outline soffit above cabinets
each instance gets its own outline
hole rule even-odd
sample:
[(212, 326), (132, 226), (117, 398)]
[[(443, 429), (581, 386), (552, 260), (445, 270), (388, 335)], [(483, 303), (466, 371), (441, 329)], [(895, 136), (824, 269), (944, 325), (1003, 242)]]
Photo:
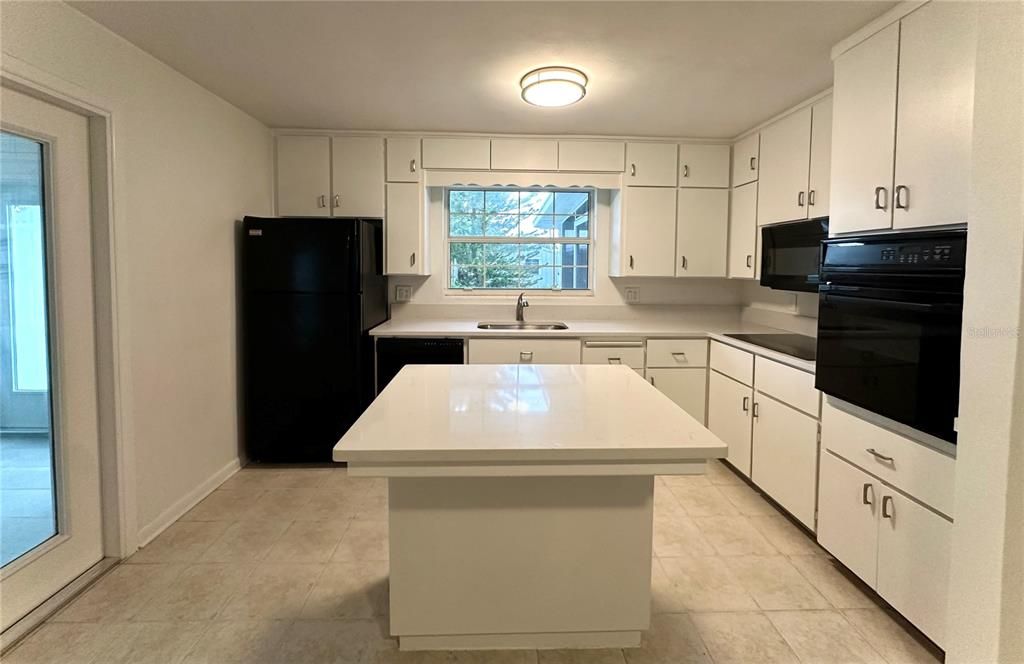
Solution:
[[(308, 3), (276, 2), (91, 2), (71, 2), (76, 8), (270, 126), (393, 131), (459, 131), (730, 138), (832, 84), (831, 48), (834, 44), (892, 7), (889, 2), (683, 2), (677, 3), (589, 2), (510, 3), (360, 2)], [(519, 80), (528, 70), (551, 63), (579, 67), (590, 79), (586, 98), (571, 107), (555, 109), (533, 107), (520, 100)]]

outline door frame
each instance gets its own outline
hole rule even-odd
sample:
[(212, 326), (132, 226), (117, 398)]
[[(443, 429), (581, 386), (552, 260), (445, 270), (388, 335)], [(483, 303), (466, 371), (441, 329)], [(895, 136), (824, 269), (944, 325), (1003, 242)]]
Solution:
[(124, 559), (138, 548), (133, 436), (131, 419), (131, 386), (127, 303), (119, 295), (123, 261), (118, 259), (119, 228), (115, 216), (114, 167), (115, 141), (113, 105), (106, 99), (6, 53), (0, 66), (0, 85), (84, 116), (88, 123), (91, 209), (90, 214), (93, 248), (94, 296), (97, 356), (97, 396), (100, 446), (101, 500), (104, 559)]

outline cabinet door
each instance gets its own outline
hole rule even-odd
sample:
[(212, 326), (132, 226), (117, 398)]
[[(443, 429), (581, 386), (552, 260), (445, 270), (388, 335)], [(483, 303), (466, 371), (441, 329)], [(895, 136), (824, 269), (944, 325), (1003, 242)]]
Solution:
[(564, 171), (613, 172), (623, 172), (625, 156), (625, 143), (615, 141), (601, 141), (567, 140), (558, 142), (558, 169)]
[(674, 276), (675, 254), (676, 188), (627, 187), (622, 231), (624, 235), (623, 250), (624, 274), (628, 276)]
[(817, 440), (818, 420), (757, 392), (753, 414), (753, 429), (751, 478), (756, 484), (809, 529), (815, 530), (815, 519), (818, 448)]
[(429, 274), (428, 258), (426, 254), (427, 238), (424, 220), (424, 195), (419, 183), (387, 183), (387, 205), (385, 221), (386, 249), (385, 273), (394, 275), (401, 274), (424, 275)]
[(627, 159), (625, 183), (630, 186), (656, 186), (675, 187), (677, 180), (677, 160), (678, 150), (676, 144), (653, 143), (627, 143)]
[(490, 169), (490, 140), (485, 138), (424, 138), (422, 142), (422, 156), (424, 168), (445, 169), (462, 169), (485, 170)]
[(970, 3), (939, 3), (928, 4), (901, 20), (895, 183), (898, 191), (894, 194), (893, 228), (903, 228), (967, 222), (968, 211), (974, 88), (974, 62), (977, 5)]
[(817, 541), (834, 556), (872, 588), (876, 585), (878, 533), (877, 514), (882, 496), (880, 483), (859, 469), (828, 452), (823, 452), (820, 458), (817, 534)]
[(832, 126), (832, 97), (830, 96), (814, 104), (811, 108), (812, 115), (811, 120), (810, 163), (807, 201), (809, 219), (829, 215)]
[(385, 179), (384, 145), (382, 139), (371, 137), (333, 137), (332, 142), (332, 215), (338, 217), (363, 217), (384, 218), (385, 197), (384, 187)]
[(855, 231), (890, 228), (892, 223), (892, 193), (899, 37), (899, 24), (893, 24), (839, 56), (834, 62), (834, 91), (830, 207), (830, 235)]
[(676, 276), (709, 277), (725, 277), (727, 273), (729, 210), (729, 193), (727, 189), (679, 189), (677, 197)]
[(937, 644), (944, 646), (952, 522), (894, 491), (886, 488), (883, 492), (878, 532), (878, 565), (876, 590), (887, 601)]
[(726, 145), (698, 144), (682, 144), (679, 148), (679, 179), (678, 183), (680, 187), (726, 188), (729, 186), (730, 170), (730, 146)]
[(386, 166), (388, 182), (419, 182), (421, 170), (420, 138), (395, 137), (386, 139)]
[(811, 107), (806, 107), (761, 130), (760, 159), (758, 186), (757, 220), (759, 225), (807, 218), (807, 191), (811, 134)]
[(760, 134), (755, 133), (737, 142), (732, 149), (732, 186), (735, 187), (758, 180)]
[(730, 201), (728, 252), (728, 276), (732, 278), (755, 278), (755, 269), (756, 247), (758, 230), (756, 218), (758, 183), (754, 182), (732, 189), (730, 193)]
[(752, 389), (742, 384), (714, 371), (710, 371), (708, 394), (708, 407), (707, 428), (720, 438), (728, 447), (727, 461), (740, 472), (749, 477), (751, 468), (751, 425), (750, 410), (752, 399)]
[(277, 136), (276, 141), (276, 207), (278, 216), (329, 216), (330, 176), (330, 138), (325, 136)]
[(491, 139), (491, 169), (498, 170), (551, 171), (557, 170), (558, 162), (558, 143), (554, 140), (528, 139)]
[(470, 339), (468, 343), (468, 364), (579, 364), (581, 357), (580, 341), (575, 340), (528, 339)]
[(703, 368), (686, 368), (682, 369), (647, 369), (646, 374), (649, 382), (699, 422), (705, 424), (705, 412), (707, 397), (706, 383), (707, 379), (707, 370)]

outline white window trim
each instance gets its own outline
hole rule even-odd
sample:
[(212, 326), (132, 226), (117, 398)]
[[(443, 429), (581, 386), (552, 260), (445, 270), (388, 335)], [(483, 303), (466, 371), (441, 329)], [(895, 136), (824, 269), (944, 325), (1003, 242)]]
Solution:
[[(566, 297), (593, 297), (595, 277), (594, 250), (595, 245), (597, 189), (592, 187), (519, 186), (497, 185), (485, 186), (469, 185), (443, 186), (442, 201), (443, 227), (443, 259), (444, 273), (442, 293), (445, 297), (507, 297), (511, 294), (523, 292), (537, 296)], [(522, 288), (500, 289), (476, 288), (454, 288), (450, 287), (451, 279), (450, 246), (453, 241), (450, 232), (449, 189), (471, 189), (490, 190), (502, 188), (537, 191), (578, 191), (583, 188), (590, 194), (588, 215), (590, 228), (587, 238), (552, 239), (549, 243), (553, 244), (560, 243), (580, 244), (588, 246), (588, 289), (550, 289)], [(464, 242), (504, 244), (538, 244), (537, 239), (496, 237), (490, 238), (457, 239), (456, 242)]]

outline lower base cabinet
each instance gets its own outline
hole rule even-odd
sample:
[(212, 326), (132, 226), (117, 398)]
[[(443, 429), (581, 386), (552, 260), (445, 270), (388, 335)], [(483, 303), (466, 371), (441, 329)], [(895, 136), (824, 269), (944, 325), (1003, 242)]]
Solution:
[(754, 399), (751, 474), (751, 480), (808, 528), (813, 531), (815, 527), (818, 451), (818, 420), (791, 407), (757, 392)]
[(524, 339), (469, 339), (468, 344), (468, 364), (579, 364), (581, 360), (581, 348), (579, 340)]
[(753, 399), (753, 390), (749, 387), (711, 369), (708, 390), (708, 411), (707, 428), (728, 445), (727, 461), (737, 470), (749, 478), (751, 470), (751, 406)]
[(952, 522), (912, 500), (876, 478), (827, 451), (822, 452), (821, 461), (817, 541), (940, 647), (944, 646)]
[(706, 385), (707, 369), (701, 368), (647, 368), (647, 378), (657, 389), (667, 396), (700, 423), (705, 425), (705, 411), (707, 399)]

